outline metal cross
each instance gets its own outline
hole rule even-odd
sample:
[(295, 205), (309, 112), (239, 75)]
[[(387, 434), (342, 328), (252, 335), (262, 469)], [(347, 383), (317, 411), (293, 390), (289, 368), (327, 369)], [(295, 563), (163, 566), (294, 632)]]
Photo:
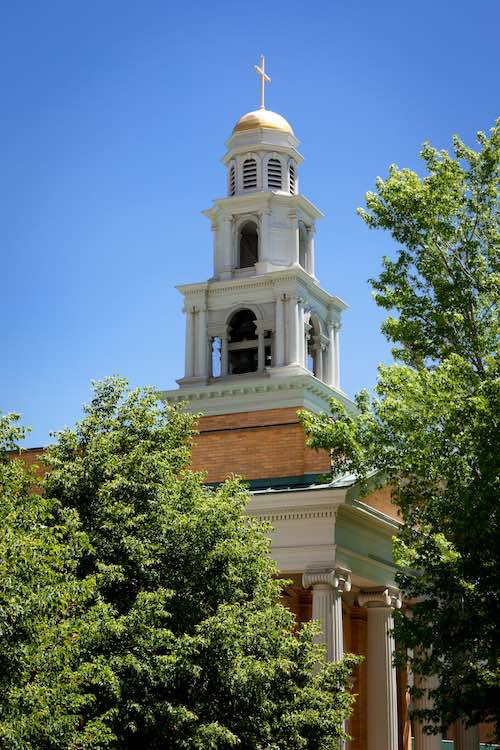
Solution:
[(265, 108), (264, 102), (265, 82), (270, 83), (271, 79), (265, 72), (265, 59), (262, 54), (260, 57), (260, 66), (254, 65), (255, 70), (259, 76), (261, 80), (261, 99), (260, 108), (263, 109)]

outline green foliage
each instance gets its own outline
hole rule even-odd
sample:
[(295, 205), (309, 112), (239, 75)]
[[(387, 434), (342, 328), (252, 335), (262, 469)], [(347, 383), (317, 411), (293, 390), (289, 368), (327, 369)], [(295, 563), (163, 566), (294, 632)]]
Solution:
[[(76, 562), (88, 548), (88, 540), (81, 530), (76, 513), (62, 508), (58, 502), (31, 491), (37, 480), (22, 460), (14, 459), (5, 452), (14, 450), (24, 433), (15, 414), (0, 417), (0, 633), (0, 748), (16, 750), (59, 750), (64, 747), (81, 750), (108, 747), (107, 716), (95, 710), (96, 691), (116, 691), (97, 652), (97, 643), (109, 616), (108, 609), (98, 598), (95, 578), (77, 579)], [(82, 724), (82, 717), (89, 714), (89, 720)]]
[[(45, 457), (49, 471), (44, 482), (44, 497), (23, 495), (23, 506), (48, 503), (51, 516), (33, 528), (27, 519), (31, 544), (38, 549), (39, 562), (31, 566), (25, 596), (36, 590), (38, 598), (31, 606), (36, 631), (42, 631), (46, 650), (38, 653), (40, 638), (28, 634), (19, 638), (26, 665), (13, 684), (9, 669), (4, 690), (18, 693), (6, 722), (0, 726), (0, 748), (91, 748), (163, 749), (327, 750), (340, 738), (354, 698), (346, 691), (355, 656), (315, 669), (323, 654), (314, 641), (314, 626), (306, 626), (295, 636), (292, 616), (278, 601), (283, 585), (269, 556), (268, 527), (244, 515), (249, 493), (235, 478), (213, 491), (203, 485), (203, 477), (187, 469), (196, 418), (162, 404), (153, 389), (129, 391), (124, 381), (114, 378), (95, 384), (95, 395), (76, 429), (61, 432)], [(42, 543), (49, 529), (56, 528), (59, 547), (54, 560)], [(45, 623), (47, 601), (58, 603), (52, 621)], [(33, 683), (42, 686), (34, 702), (27, 701)], [(59, 710), (60, 721), (56, 733), (51, 722)], [(67, 715), (61, 700), (67, 695)], [(12, 586), (19, 586), (14, 570)], [(21, 462), (10, 461), (19, 471)]]
[(378, 305), (397, 313), (386, 320), (382, 329), (395, 346), (392, 353), (403, 363), (380, 368), (375, 399), (359, 393), (355, 415), (332, 400), (332, 413), (317, 416), (304, 412), (301, 417), (312, 447), (331, 450), (333, 472), (356, 472), (365, 491), (373, 484), (373, 477), (390, 486), (404, 522), (394, 545), (395, 558), (400, 566), (399, 583), (406, 598), (414, 600), (411, 620), (402, 613), (396, 623), (396, 634), (401, 646), (401, 660), (406, 660), (406, 649), (414, 649), (410, 664), (415, 673), (439, 675), (440, 687), (434, 695), (435, 709), (419, 715), (431, 724), (447, 725), (459, 717), (473, 723), (499, 719), (500, 685), (498, 624), (500, 620), (499, 585), (498, 464), (499, 372), (496, 345), (498, 337), (499, 254), (498, 191), (500, 132), (497, 124), (489, 137), (478, 133), (479, 152), (465, 147), (458, 138), (454, 138), (454, 157), (425, 145), (421, 154), (429, 173), (422, 179), (409, 170), (391, 167), (388, 180), (377, 180), (377, 192), (367, 194), (367, 209), (359, 212), (370, 227), (387, 229), (400, 244), (395, 260), (385, 258), (381, 277), (372, 283)]

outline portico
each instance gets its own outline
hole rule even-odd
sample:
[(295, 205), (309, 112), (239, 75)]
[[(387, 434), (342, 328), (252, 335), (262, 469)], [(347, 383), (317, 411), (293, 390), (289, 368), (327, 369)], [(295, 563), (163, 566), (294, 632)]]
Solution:
[(347, 477), (329, 484), (298, 488), (260, 490), (253, 492), (249, 510), (252, 515), (273, 522), (272, 554), (283, 576), (293, 578), (295, 595), (286, 602), (296, 612), (299, 619), (315, 619), (321, 624), (321, 633), (317, 638), (325, 647), (325, 658), (332, 661), (341, 659), (346, 650), (365, 656), (365, 663), (358, 669), (354, 689), (357, 694), (363, 681), (367, 687), (358, 699), (349, 730), (353, 738), (348, 745), (349, 750), (396, 750), (400, 749), (401, 723), (398, 716), (398, 688), (396, 670), (393, 664), (394, 645), (392, 616), (394, 609), (401, 607), (401, 598), (395, 585), (391, 549), (391, 538), (399, 525), (395, 519), (357, 498), (355, 479)]

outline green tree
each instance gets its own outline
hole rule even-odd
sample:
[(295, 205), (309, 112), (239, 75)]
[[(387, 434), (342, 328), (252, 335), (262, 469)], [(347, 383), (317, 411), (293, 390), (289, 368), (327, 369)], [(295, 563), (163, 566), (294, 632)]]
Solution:
[[(46, 455), (48, 470), (43, 494), (78, 517), (89, 542), (79, 553), (76, 575), (82, 583), (95, 580), (102, 605), (111, 613), (98, 644), (104, 673), (102, 686), (95, 687), (93, 702), (81, 705), (81, 726), (98, 717), (105, 717), (111, 748), (186, 749), (311, 750), (331, 748), (340, 736), (353, 700), (347, 689), (354, 657), (315, 669), (321, 658), (321, 648), (313, 643), (314, 627), (306, 627), (294, 636), (292, 616), (278, 601), (282, 587), (274, 564), (269, 557), (268, 527), (244, 515), (248, 493), (238, 481), (231, 479), (215, 490), (203, 485), (203, 476), (188, 469), (195, 418), (162, 404), (154, 390), (128, 390), (124, 381), (114, 378), (95, 384), (95, 395), (76, 429), (62, 431)], [(61, 743), (59, 747), (80, 748), (79, 743)]]
[(88, 540), (81, 530), (76, 513), (62, 508), (60, 504), (33, 491), (38, 479), (24, 462), (13, 457), (24, 434), (16, 415), (0, 416), (0, 748), (7, 750), (60, 750), (64, 748), (87, 750), (107, 747), (112, 735), (108, 727), (109, 717), (95, 705), (98, 692), (116, 692), (116, 686), (99, 655), (99, 641), (112, 623), (108, 606), (99, 601), (95, 577), (76, 578), (77, 562), (88, 548)]
[(411, 619), (402, 614), (395, 625), (403, 660), (407, 649), (414, 649), (409, 664), (416, 674), (439, 676), (440, 686), (434, 695), (434, 710), (418, 714), (431, 725), (448, 725), (460, 717), (470, 723), (499, 719), (500, 685), (498, 624), (500, 620), (499, 587), (498, 462), (499, 364), (496, 346), (498, 339), (499, 259), (498, 193), (500, 130), (497, 123), (489, 135), (478, 133), (478, 151), (467, 147), (455, 136), (453, 155), (425, 144), (421, 153), (427, 171), (424, 177), (392, 165), (387, 180), (377, 179), (376, 192), (367, 193), (367, 209), (358, 210), (368, 227), (388, 230), (398, 245), (393, 258), (384, 257), (382, 275), (371, 282), (377, 304), (393, 313), (384, 321), (383, 330), (392, 345), (396, 364), (380, 368), (373, 400), (364, 391), (356, 397), (357, 411), (348, 411), (332, 401), (332, 413), (318, 416), (303, 412), (301, 418), (312, 446), (331, 450), (333, 472), (356, 472), (366, 493), (374, 481), (390, 485), (403, 519), (401, 533), (395, 538), (394, 555), (400, 566), (399, 583), (406, 597), (413, 602)]

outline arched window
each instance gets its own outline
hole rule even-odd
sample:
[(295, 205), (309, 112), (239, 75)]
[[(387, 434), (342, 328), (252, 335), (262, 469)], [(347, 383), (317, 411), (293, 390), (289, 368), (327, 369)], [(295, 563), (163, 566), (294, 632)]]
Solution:
[(232, 317), (229, 324), (229, 339), (228, 343), (229, 357), (229, 370), (230, 374), (240, 374), (254, 372), (258, 370), (258, 344), (255, 320), (257, 316), (250, 310), (244, 309), (235, 313)]
[(233, 164), (230, 169), (229, 176), (229, 194), (230, 196), (234, 196), (236, 191), (236, 180), (235, 165)]
[(238, 263), (238, 268), (248, 268), (253, 266), (258, 260), (258, 231), (255, 222), (251, 221), (247, 221), (242, 226), (239, 232)]
[(280, 160), (275, 158), (270, 158), (267, 165), (267, 180), (268, 188), (272, 190), (282, 190), (282, 168)]
[(307, 230), (304, 224), (301, 221), (299, 224), (299, 262), (302, 267), (307, 271), (307, 249), (308, 241)]
[(257, 164), (255, 158), (247, 158), (243, 163), (243, 189), (249, 189), (257, 187)]
[(293, 162), (289, 162), (289, 191), (292, 195), (296, 193), (296, 175), (295, 166)]

